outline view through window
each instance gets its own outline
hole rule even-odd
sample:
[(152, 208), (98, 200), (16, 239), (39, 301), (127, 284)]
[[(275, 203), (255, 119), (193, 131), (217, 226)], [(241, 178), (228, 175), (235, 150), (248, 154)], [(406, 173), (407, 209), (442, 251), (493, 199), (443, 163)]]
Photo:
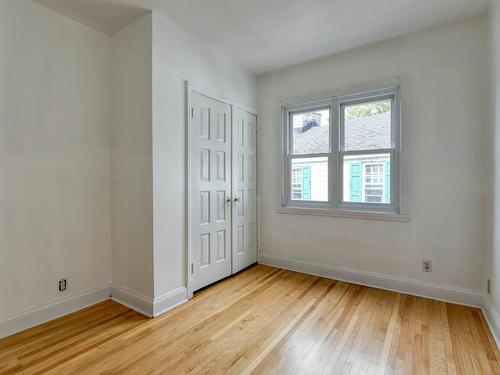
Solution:
[(328, 189), (329, 185), (328, 178), (328, 158), (330, 150), (330, 112), (329, 108), (296, 113), (291, 115), (292, 129), (292, 140), (293, 154), (291, 166), (292, 173), (291, 188), (291, 200), (316, 201), (328, 202)]
[[(397, 89), (364, 98), (334, 98), (329, 105), (312, 109), (305, 106), (304, 110), (289, 110), (288, 115), (288, 126), (289, 152), (287, 157), (288, 173), (288, 200), (300, 202), (328, 202), (335, 207), (344, 204), (354, 207), (361, 205), (383, 206), (382, 205), (394, 206), (393, 187), (391, 181), (395, 181), (393, 164), (396, 156), (396, 148), (394, 107)], [(331, 202), (331, 196), (337, 196), (338, 202)], [(338, 118), (330, 118), (331, 113), (336, 113)], [(330, 170), (335, 173), (329, 177)], [(332, 137), (332, 131), (337, 137)]]
[(391, 126), (392, 120), (391, 111), (392, 105), (391, 100), (382, 100), (342, 106), (343, 124), (343, 136), (341, 142), (343, 146), (343, 202), (379, 203), (390, 204), (390, 191), (391, 169), (390, 164), (391, 154), (381, 151), (390, 150), (392, 146), (392, 135)]

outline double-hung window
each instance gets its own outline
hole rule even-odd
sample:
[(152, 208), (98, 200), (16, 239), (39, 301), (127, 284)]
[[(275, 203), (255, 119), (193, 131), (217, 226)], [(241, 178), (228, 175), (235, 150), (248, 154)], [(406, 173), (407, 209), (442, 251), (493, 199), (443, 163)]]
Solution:
[(399, 172), (400, 142), (400, 110), (399, 87), (392, 87), (356, 94), (335, 97), (312, 102), (283, 106), (283, 175), (282, 206), (293, 208), (311, 208), (342, 212), (356, 211), (361, 212), (399, 213), (400, 205)]

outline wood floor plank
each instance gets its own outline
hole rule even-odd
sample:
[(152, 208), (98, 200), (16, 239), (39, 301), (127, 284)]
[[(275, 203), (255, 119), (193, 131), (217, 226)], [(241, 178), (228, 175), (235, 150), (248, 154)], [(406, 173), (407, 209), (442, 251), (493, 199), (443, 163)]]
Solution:
[(112, 301), (104, 302), (4, 339), (0, 341), (0, 374), (230, 374), (285, 374), (289, 375), (318, 374), (500, 374), (500, 354), (481, 311), (477, 309), (341, 282), (265, 266), (257, 265), (198, 293), (192, 300), (155, 319), (148, 319), (131, 310)]
[(376, 373), (377, 375), (381, 375), (385, 373), (389, 361), (390, 351), (396, 335), (396, 327), (397, 327), (399, 311), (401, 299), (401, 294), (396, 294), (395, 298), (393, 298), (392, 306), (391, 307), (389, 321), (386, 330), (381, 329), (380, 332), (381, 335), (384, 339), (383, 345), (379, 359), (378, 367), (372, 369), (372, 372)]
[(429, 301), (428, 319), (429, 323), (429, 369), (431, 374), (448, 374), (446, 358), (446, 345), (444, 333), (448, 328), (447, 324), (444, 320), (441, 313), (441, 307), (442, 303), (437, 301)]

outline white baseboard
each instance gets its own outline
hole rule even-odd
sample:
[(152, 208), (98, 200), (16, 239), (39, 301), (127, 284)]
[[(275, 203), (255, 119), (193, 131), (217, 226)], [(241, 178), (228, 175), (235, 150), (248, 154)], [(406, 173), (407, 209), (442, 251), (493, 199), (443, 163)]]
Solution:
[(170, 310), (179, 305), (184, 303), (188, 300), (187, 289), (186, 287), (181, 287), (154, 299), (153, 306), (153, 316), (155, 317), (160, 315)]
[(148, 317), (153, 317), (153, 305), (152, 298), (148, 296), (125, 287), (118, 284), (113, 284), (111, 290), (111, 299), (139, 313)]
[(36, 307), (26, 311), (6, 317), (0, 320), (0, 338), (5, 337), (63, 316), (105, 300), (109, 299), (111, 290), (110, 284), (106, 284), (101, 286), (76, 293), (44, 305)]
[(52, 302), (48, 304), (36, 307), (29, 310), (0, 319), (0, 339), (55, 319), (111, 298), (114, 301), (130, 308), (146, 316), (151, 317), (158, 316), (187, 301), (187, 291), (186, 287), (181, 287), (170, 292), (153, 300), (152, 298), (117, 284), (106, 284), (101, 286), (83, 291)]
[(148, 317), (156, 317), (187, 301), (187, 291), (186, 287), (181, 287), (174, 290), (154, 299), (141, 293), (132, 290), (121, 285), (113, 284), (111, 294), (112, 295), (111, 299), (136, 311)]
[(500, 316), (491, 303), (487, 297), (484, 297), (483, 305), (482, 308), (483, 314), (498, 348), (500, 348)]
[[(470, 290), (415, 280), (339, 266), (322, 264), (317, 262), (300, 260), (278, 256), (267, 253), (260, 253), (259, 263), (299, 272), (392, 291), (470, 306), (481, 307), (486, 320), (498, 347), (500, 347), (500, 316), (488, 299), (483, 297), (480, 293)], [(187, 301), (187, 287), (181, 287), (154, 299), (116, 284), (107, 284), (83, 291), (45, 305), (39, 306), (23, 312), (9, 316), (0, 320), (0, 339), (87, 307), (111, 298), (115, 301), (149, 317), (158, 316)]]
[(342, 281), (413, 295), (448, 302), (469, 306), (477, 307), (481, 307), (483, 303), (482, 294), (476, 291), (452, 286), (426, 282), (418, 280), (361, 270), (348, 267), (339, 266), (312, 261), (300, 260), (279, 256), (264, 252), (261, 252), (259, 256), (259, 263), (285, 269)]

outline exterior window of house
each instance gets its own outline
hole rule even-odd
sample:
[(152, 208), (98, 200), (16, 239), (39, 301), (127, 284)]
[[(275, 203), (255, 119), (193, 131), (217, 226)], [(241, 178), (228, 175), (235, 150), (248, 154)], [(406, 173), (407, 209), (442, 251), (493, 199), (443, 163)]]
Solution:
[(382, 203), (384, 198), (384, 163), (366, 163), (364, 166), (365, 173), (364, 182), (364, 189), (365, 201), (371, 203)]
[(400, 205), (398, 160), (400, 151), (399, 86), (364, 93), (326, 99), (312, 103), (295, 104), (283, 107), (285, 149), (283, 163), (283, 176), (284, 184), (282, 205), (286, 207), (329, 209), (335, 211), (368, 211), (398, 213)]
[(294, 167), (292, 170), (292, 199), (297, 200), (302, 200), (303, 192), (303, 171), (302, 167)]

